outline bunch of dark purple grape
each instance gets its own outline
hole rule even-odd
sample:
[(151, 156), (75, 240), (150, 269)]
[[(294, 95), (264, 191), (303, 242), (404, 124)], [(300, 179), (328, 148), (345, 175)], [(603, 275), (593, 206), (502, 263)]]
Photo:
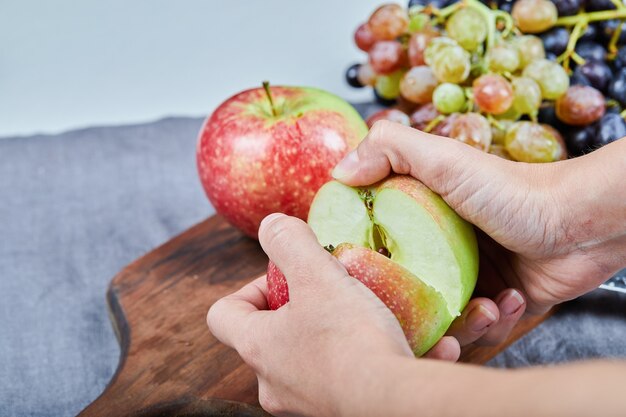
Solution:
[(583, 154), (626, 135), (622, 106), (626, 107), (626, 45), (626, 6), (618, 0), (410, 0), (408, 10), (396, 4), (381, 5), (356, 31), (354, 37), (357, 47), (368, 54), (368, 62), (350, 66), (346, 74), (347, 82), (354, 87), (372, 86), (377, 102), (392, 107), (376, 113), (368, 119), (368, 125), (379, 119), (387, 119), (462, 141), (485, 151), (513, 160), (528, 162), (549, 162)]

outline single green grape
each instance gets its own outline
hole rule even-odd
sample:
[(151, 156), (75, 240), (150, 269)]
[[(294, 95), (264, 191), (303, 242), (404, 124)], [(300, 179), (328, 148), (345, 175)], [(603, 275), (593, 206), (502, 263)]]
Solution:
[(409, 29), (409, 32), (413, 33), (417, 32), (421, 30), (430, 22), (430, 18), (428, 15), (421, 13), (416, 13), (410, 17), (408, 29)]
[(487, 23), (479, 11), (473, 8), (466, 7), (458, 10), (447, 20), (446, 26), (446, 30), (449, 37), (455, 40), (465, 49), (469, 51), (475, 50), (478, 46), (484, 42), (487, 36)]
[(552, 1), (548, 0), (517, 0), (514, 4), (511, 14), (517, 27), (525, 33), (541, 33), (551, 28), (556, 23), (558, 16), (558, 12), (556, 7)]
[(544, 46), (542, 41), (539, 37), (531, 35), (526, 35), (515, 38), (515, 45), (517, 46), (519, 54), (520, 62), (519, 68), (522, 69), (532, 62), (539, 59), (544, 59), (546, 56)]
[(438, 111), (444, 114), (448, 114), (462, 111), (466, 103), (466, 99), (464, 91), (459, 85), (450, 83), (443, 83), (436, 87), (433, 93), (432, 100), (435, 107)]
[(512, 125), (508, 130), (505, 137), (505, 146), (507, 151), (515, 160), (523, 162), (551, 162), (558, 159), (560, 148), (554, 135), (542, 126), (536, 123), (525, 121), (520, 121)]
[(389, 100), (394, 99), (398, 97), (400, 93), (400, 82), (404, 74), (404, 71), (400, 70), (387, 75), (380, 75), (376, 77), (375, 88), (379, 95), (384, 98)]
[(458, 46), (458, 43), (450, 38), (446, 37), (436, 37), (428, 42), (428, 44), (424, 52), (424, 59), (427, 65), (432, 65), (433, 62), (436, 56), (441, 55), (442, 51), (452, 46)]
[(469, 75), (471, 66), (470, 61), (470, 54), (465, 50), (459, 46), (449, 46), (441, 49), (435, 56), (430, 65), (437, 79), (441, 82), (460, 83), (466, 80)]
[(540, 87), (532, 78), (526, 77), (521, 77), (513, 80), (512, 84), (514, 92), (514, 98), (513, 105), (519, 113), (527, 115), (536, 115), (542, 102), (542, 95)]
[(490, 49), (487, 54), (490, 69), (495, 72), (500, 73), (508, 72), (512, 73), (517, 70), (520, 65), (520, 57), (517, 47), (509, 43), (500, 43)]
[(557, 99), (566, 92), (569, 86), (569, 77), (563, 68), (558, 64), (552, 61), (545, 59), (540, 59), (532, 62), (524, 69), (523, 76), (531, 78), (539, 84), (543, 98), (550, 100)]

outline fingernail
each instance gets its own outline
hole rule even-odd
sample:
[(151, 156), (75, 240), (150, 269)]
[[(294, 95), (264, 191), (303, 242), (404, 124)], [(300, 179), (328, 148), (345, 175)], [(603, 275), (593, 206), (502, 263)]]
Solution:
[(511, 290), (513, 291), (508, 292), (498, 304), (498, 306), (503, 315), (507, 316), (515, 314), (522, 307), (524, 303), (524, 299), (520, 293), (515, 290)]
[(358, 169), (359, 160), (358, 155), (356, 150), (352, 150), (336, 165), (332, 172), (332, 177), (339, 180), (352, 176)]
[(494, 314), (482, 305), (479, 305), (471, 311), (468, 317), (468, 321), (470, 322), (470, 327), (472, 331), (477, 332), (483, 331), (486, 328), (495, 322), (497, 318)]
[(274, 213), (267, 215), (261, 222), (259, 228), (259, 230), (265, 226), (274, 219), (278, 217), (285, 216), (285, 214), (281, 213)]

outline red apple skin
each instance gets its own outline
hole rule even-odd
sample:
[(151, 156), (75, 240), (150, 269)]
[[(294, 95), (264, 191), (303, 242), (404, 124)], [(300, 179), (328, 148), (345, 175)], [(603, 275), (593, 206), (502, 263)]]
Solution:
[(356, 111), (345, 101), (329, 93), (317, 89), (301, 87), (276, 87), (270, 89), (278, 115), (273, 115), (267, 94), (262, 88), (243, 91), (222, 103), (206, 121), (200, 133), (197, 148), (197, 163), (201, 182), (208, 197), (218, 213), (222, 214), (229, 222), (251, 237), (256, 238), (260, 221), (270, 213), (279, 212), (305, 219), (314, 195), (323, 184), (330, 180), (332, 168), (352, 149), (356, 147), (367, 133), (367, 127)]
[[(385, 256), (370, 249), (346, 243), (342, 243), (333, 251), (333, 255), (342, 263), (349, 275), (357, 279), (372, 291), (392, 312), (396, 316), (415, 355), (420, 356), (433, 346), (444, 334), (453, 319), (448, 311), (446, 302), (442, 295), (406, 269)], [(286, 304), (289, 300), (287, 281), (281, 271), (270, 260), (267, 273), (268, 291), (268, 306), (274, 310)]]

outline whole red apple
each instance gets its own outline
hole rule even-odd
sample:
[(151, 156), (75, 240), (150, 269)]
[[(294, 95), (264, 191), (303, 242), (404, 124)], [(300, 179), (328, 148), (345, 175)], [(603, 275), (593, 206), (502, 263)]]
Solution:
[(316, 191), (330, 179), (332, 168), (363, 139), (367, 132), (367, 126), (353, 107), (341, 98), (319, 89), (303, 87), (277, 87), (264, 84), (264, 88), (251, 89), (239, 93), (222, 103), (205, 122), (199, 136), (197, 151), (197, 163), (201, 181), (207, 195), (217, 212), (249, 236), (256, 238), (260, 221), (270, 213), (279, 212), (305, 219)]

